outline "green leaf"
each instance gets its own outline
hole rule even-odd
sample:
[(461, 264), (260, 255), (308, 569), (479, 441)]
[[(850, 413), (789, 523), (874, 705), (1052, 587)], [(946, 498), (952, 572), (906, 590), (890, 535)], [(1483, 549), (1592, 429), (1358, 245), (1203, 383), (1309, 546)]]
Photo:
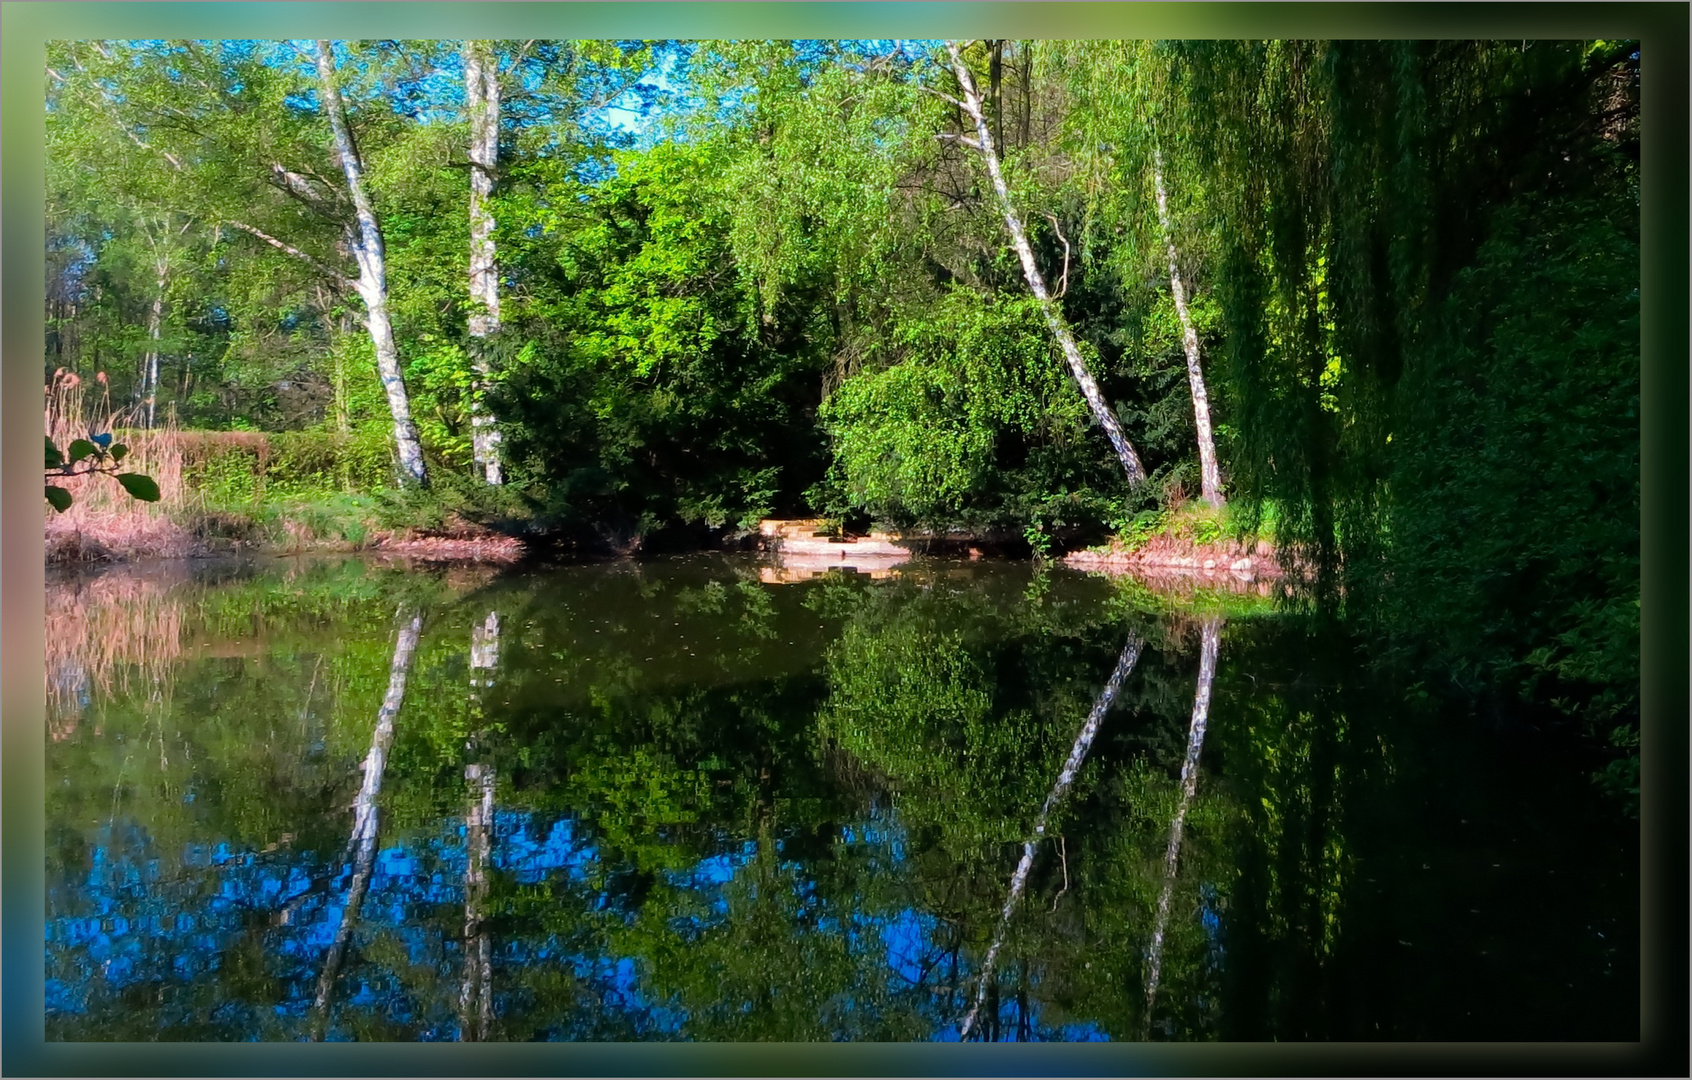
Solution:
[(60, 468), (63, 464), (63, 456), (49, 436), (46, 440), (45, 455), (45, 468), (52, 469)]
[(60, 487), (49, 485), (45, 487), (45, 497), (56, 511), (62, 513), (72, 505), (72, 497), (69, 491)]
[(137, 473), (120, 473), (115, 476), (118, 481), (131, 496), (142, 501), (155, 502), (161, 497), (157, 483), (151, 477)]
[(111, 447), (109, 452), (114, 462), (120, 462), (129, 452), (129, 448), (124, 444), (118, 444)]
[(68, 446), (68, 463), (73, 465), (82, 460), (97, 453), (97, 447), (91, 441), (84, 439), (77, 439)]

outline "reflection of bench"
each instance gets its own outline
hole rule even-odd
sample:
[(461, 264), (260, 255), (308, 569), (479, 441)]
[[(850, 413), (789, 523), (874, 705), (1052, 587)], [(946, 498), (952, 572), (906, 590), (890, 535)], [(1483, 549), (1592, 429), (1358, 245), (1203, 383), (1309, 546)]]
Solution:
[(760, 567), (760, 581), (767, 584), (786, 584), (804, 582), (829, 573), (849, 573), (879, 580), (892, 577), (903, 560), (891, 557), (873, 560), (863, 560), (844, 565), (834, 560), (816, 560), (803, 557), (783, 558), (777, 565)]

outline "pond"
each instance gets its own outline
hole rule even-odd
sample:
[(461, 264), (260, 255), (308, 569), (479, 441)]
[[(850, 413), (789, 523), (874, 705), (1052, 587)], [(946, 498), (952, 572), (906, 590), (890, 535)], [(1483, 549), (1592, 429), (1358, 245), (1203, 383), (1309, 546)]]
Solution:
[(872, 573), (792, 573), (743, 555), (696, 556), (511, 571), (406, 567), (351, 558), (164, 565), (48, 579), (46, 1029), (49, 1040), (1636, 1040), (1639, 1010), (1639, 829), (1593, 789), (1590, 762), (1530, 729), (1449, 714), (1369, 674), (1365, 655), (1250, 588), (1170, 594), (1051, 566), (919, 559)]

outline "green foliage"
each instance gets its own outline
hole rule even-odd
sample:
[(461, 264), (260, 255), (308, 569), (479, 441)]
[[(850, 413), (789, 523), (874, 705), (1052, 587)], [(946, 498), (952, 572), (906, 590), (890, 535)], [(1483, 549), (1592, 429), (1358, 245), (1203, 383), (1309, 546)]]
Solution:
[(1459, 273), (1437, 317), (1437, 336), (1406, 376), (1406, 387), (1423, 406), (1405, 418), (1392, 488), (1392, 587), (1386, 594), (1386, 617), (1418, 657), (1462, 685), (1513, 689), (1574, 716), (1596, 733), (1637, 717), (1639, 664), (1639, 419), (1638, 255), (1633, 209), (1589, 201), (1559, 201), (1544, 205), (1519, 204), (1496, 215), (1474, 266)]
[(994, 301), (958, 288), (947, 293), (930, 310), (908, 313), (884, 348), (897, 361), (880, 368), (866, 368), (844, 381), (827, 400), (821, 416), (832, 437), (847, 500), (884, 520), (930, 524), (996, 524), (1026, 521), (1049, 501), (1061, 506), (1065, 496), (1077, 496), (1074, 517), (1099, 512), (1095, 500), (1086, 499), (1086, 481), (1098, 476), (1100, 454), (1085, 432), (1086, 407), (1067, 377), (1034, 301)]
[[(44, 461), (45, 474), (48, 478), (83, 475), (96, 472), (112, 476), (131, 497), (140, 501), (157, 502), (160, 498), (159, 486), (151, 477), (138, 473), (117, 473), (120, 462), (128, 455), (128, 446), (114, 443), (111, 433), (100, 433), (85, 439), (74, 439), (62, 452), (54, 443), (51, 436), (45, 436)], [(49, 483), (45, 488), (45, 500), (58, 513), (64, 513), (73, 503), (73, 497), (67, 489)]]
[(184, 481), (210, 505), (222, 507), (246, 506), (267, 499), (283, 499), (341, 491), (370, 492), (383, 489), (393, 481), (392, 454), (389, 432), (379, 425), (370, 425), (348, 436), (329, 431), (251, 433), (183, 432), (174, 436), (182, 450)]
[(735, 271), (720, 195), (724, 150), (705, 145), (662, 144), (643, 155), (619, 155), (617, 175), (589, 189), (574, 189), (556, 173), (536, 176), (551, 192), (576, 191), (533, 208), (534, 219), (509, 220), (513, 246), (537, 250), (524, 286), (529, 299), (512, 310), (509, 334), (526, 343), (502, 364), (501, 388), (495, 404), (506, 425), (513, 468), (541, 490), (545, 511), (561, 521), (627, 521), (640, 530), (671, 523), (743, 527), (778, 509), (797, 509), (797, 494), (822, 473), (821, 446), (813, 433), (822, 356), (809, 334), (814, 317), (795, 294), (761, 318), (748, 318), (754, 302)]

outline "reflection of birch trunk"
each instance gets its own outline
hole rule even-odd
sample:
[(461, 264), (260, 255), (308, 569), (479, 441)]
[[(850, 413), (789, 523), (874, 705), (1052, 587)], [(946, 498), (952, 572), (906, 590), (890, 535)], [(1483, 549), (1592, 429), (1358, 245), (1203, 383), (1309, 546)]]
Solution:
[(1051, 815), (1074, 781), (1103, 720), (1125, 680), (1136, 664), (1142, 645), (1138, 638), (1131, 636), (1125, 646), (1115, 670), (1100, 693), (1074, 743), (1067, 759), (1038, 814), (1029, 840), (1025, 842), (1023, 853), (1011, 880), (1009, 890), (996, 931), (983, 964), (973, 1005), (960, 1026), (960, 1039), (968, 1038), (988, 993), (994, 969), (1012, 913), (1025, 887), (1038, 842), (1043, 838)]
[(495, 785), (495, 769), (489, 764), (473, 763), (466, 766), (465, 774), (472, 798), (467, 818), (465, 889), (464, 968), (460, 996), (461, 1041), (486, 1041), (491, 1024), (491, 943), (485, 924), (488, 862), (490, 854)]
[(1143, 1028), (1149, 1033), (1152, 1010), (1159, 984), (1163, 943), (1177, 870), (1186, 814), (1196, 789), (1199, 761), (1206, 731), (1211, 693), (1218, 656), (1221, 620), (1213, 617), (1203, 624), (1200, 667), (1189, 731), (1189, 740), (1181, 775), (1181, 793), (1176, 812), (1172, 820), (1166, 852), (1164, 883), (1160, 893), (1148, 959), (1148, 974)]
[(1094, 417), (1099, 422), (1124, 469), (1131, 488), (1145, 481), (1145, 473), (1139, 458), (1090, 372), (1056, 303), (1050, 296), (1036, 263), (1021, 220), (1012, 204), (979, 92), (972, 75), (963, 60), (957, 43), (948, 41), (947, 46), (954, 74), (964, 99), (958, 103), (974, 122), (976, 139), (959, 139), (982, 155), (1025, 278), (1080, 390)]
[[(490, 858), (495, 798), (496, 773), (491, 763), (471, 761), (465, 769), (470, 804), (466, 816), (465, 914), (463, 950), (464, 964), (459, 1003), (461, 1041), (486, 1041), (491, 1025), (491, 941), (485, 925), (488, 863)], [(483, 624), (472, 628), (471, 659), (472, 708), (476, 726), (466, 744), (467, 757), (476, 757), (485, 690), (492, 686), (494, 670), (497, 664), (500, 626), (497, 612), (490, 611)]]
[(361, 905), (373, 874), (378, 832), (377, 798), (381, 788), (388, 749), (392, 742), (395, 720), (403, 703), (406, 680), (420, 633), (422, 617), (414, 613), (399, 631), (391, 666), (389, 686), (380, 709), (370, 748), (362, 767), (363, 779), (353, 805), (354, 821), (349, 847), (353, 855), (353, 876), (340, 926), (329, 950), (319, 981), (315, 1002), (316, 1016), (312, 1038), (320, 1042), (326, 1031), (331, 993)]

